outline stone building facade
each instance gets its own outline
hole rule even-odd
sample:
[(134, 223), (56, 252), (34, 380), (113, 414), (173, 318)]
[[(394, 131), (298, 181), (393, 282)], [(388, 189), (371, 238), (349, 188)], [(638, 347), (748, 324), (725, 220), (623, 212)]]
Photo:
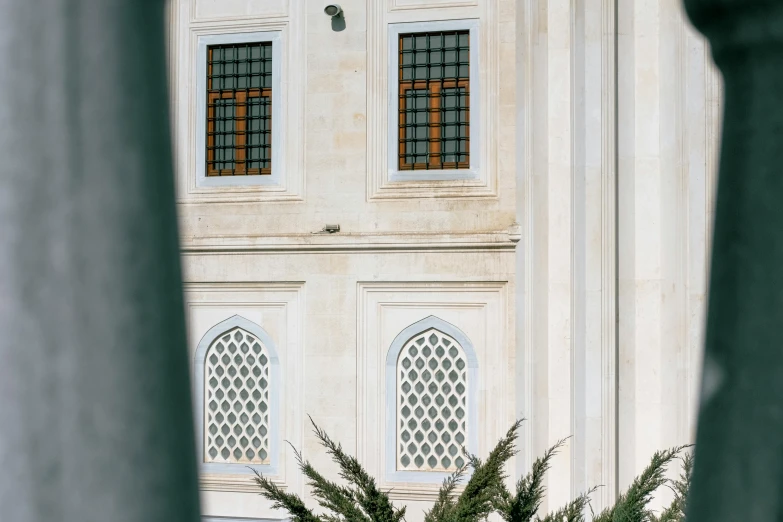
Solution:
[(398, 502), (409, 504), (408, 521), (420, 520), (442, 477), (458, 463), (452, 447), (461, 445), (485, 455), (515, 418), (525, 417), (518, 456), (509, 470), (514, 478), (557, 439), (572, 435), (547, 476), (547, 506), (556, 507), (592, 485), (604, 485), (594, 496), (594, 509), (601, 509), (641, 470), (654, 450), (692, 440), (696, 407), (720, 109), (720, 82), (703, 39), (690, 27), (677, 0), (342, 0), (340, 17), (329, 17), (323, 0), (170, 0), (168, 8), (172, 117), (176, 156), (176, 181), (205, 516), (214, 520), (284, 518), (256, 493), (247, 465), (261, 470), (290, 491), (308, 494), (287, 440), (318, 467), (335, 472), (308, 426), (307, 414), (358, 458)]

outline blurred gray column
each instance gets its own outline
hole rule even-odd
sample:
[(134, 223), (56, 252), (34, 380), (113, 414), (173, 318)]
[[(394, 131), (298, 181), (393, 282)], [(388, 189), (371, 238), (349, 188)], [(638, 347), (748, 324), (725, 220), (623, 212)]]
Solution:
[(689, 498), (688, 522), (766, 522), (783, 520), (783, 0), (684, 0), (691, 20), (709, 39), (716, 63), (724, 75), (725, 105), (712, 262), (702, 399), (696, 444), (693, 483)]
[(196, 521), (199, 517), (197, 480), (170, 151), (162, 0), (0, 0), (0, 519), (4, 522), (157, 522)]

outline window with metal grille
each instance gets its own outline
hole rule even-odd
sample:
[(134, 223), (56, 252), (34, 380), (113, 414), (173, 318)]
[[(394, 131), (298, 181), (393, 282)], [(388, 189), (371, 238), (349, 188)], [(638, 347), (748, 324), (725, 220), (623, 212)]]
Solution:
[(419, 170), (470, 169), (469, 113), (470, 99), (469, 30), (464, 30), (399, 34), (399, 151), (399, 170)]
[(272, 171), (272, 73), (273, 50), (271, 42), (222, 44), (207, 47), (207, 105), (206, 176), (269, 175)]

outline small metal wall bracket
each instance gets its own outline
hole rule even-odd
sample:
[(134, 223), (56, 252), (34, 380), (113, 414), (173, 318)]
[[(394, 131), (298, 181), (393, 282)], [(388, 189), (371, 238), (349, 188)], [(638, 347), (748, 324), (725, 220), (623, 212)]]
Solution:
[(331, 234), (336, 233), (340, 231), (340, 225), (338, 224), (326, 224), (321, 230), (316, 232), (311, 232), (314, 234)]

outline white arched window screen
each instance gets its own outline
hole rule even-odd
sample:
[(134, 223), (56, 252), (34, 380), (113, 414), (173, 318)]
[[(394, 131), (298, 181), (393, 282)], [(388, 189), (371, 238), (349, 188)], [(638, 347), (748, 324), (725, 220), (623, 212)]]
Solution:
[(279, 418), (278, 400), (279, 380), (278, 359), (273, 342), (261, 327), (239, 316), (235, 316), (211, 328), (198, 346), (195, 360), (196, 408), (198, 422), (199, 458), (205, 471), (238, 473), (251, 472), (245, 466), (251, 465), (260, 471), (273, 472), (276, 464)]
[(454, 326), (435, 317), (429, 317), (405, 329), (393, 342), (387, 360), (387, 426), (394, 440), (387, 440), (387, 470), (393, 480), (420, 481), (427, 471), (425, 481), (436, 480), (465, 464), (464, 448), (471, 452), (476, 452), (476, 396), (477, 362), (472, 345), (466, 336)]

